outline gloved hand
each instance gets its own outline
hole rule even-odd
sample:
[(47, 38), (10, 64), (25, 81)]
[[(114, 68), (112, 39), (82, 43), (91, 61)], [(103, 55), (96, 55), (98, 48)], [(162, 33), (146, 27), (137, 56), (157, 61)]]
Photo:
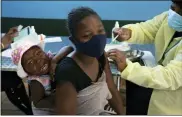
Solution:
[(116, 28), (113, 32), (115, 36), (119, 35), (117, 39), (115, 40), (121, 41), (119, 42), (124, 41), (125, 41), (131, 38), (132, 31), (130, 29), (124, 28)]

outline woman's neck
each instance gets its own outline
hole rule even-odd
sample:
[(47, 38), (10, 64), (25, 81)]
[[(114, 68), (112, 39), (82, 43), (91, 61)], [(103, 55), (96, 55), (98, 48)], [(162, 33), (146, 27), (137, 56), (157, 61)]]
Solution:
[(79, 52), (75, 52), (75, 56), (78, 60), (79, 58), (79, 62), (80, 61), (85, 65), (93, 64), (93, 62), (97, 59), (95, 57), (91, 57), (86, 55)]

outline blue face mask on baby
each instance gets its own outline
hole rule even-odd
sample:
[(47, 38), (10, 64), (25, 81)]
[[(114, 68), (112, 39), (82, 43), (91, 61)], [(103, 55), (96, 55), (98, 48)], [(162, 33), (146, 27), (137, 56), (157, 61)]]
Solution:
[(170, 9), (168, 13), (168, 25), (175, 30), (175, 31), (182, 32), (182, 16), (177, 13), (174, 11)]
[(75, 44), (76, 49), (80, 52), (84, 54), (89, 56), (98, 58), (104, 53), (104, 49), (106, 44), (106, 35), (94, 35), (89, 41), (82, 43), (84, 42), (80, 42), (76, 41)]

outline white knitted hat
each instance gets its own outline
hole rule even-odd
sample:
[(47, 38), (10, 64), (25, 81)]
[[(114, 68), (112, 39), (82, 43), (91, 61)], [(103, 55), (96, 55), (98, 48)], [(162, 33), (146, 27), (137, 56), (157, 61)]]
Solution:
[(20, 78), (24, 78), (28, 76), (28, 75), (24, 70), (21, 63), (21, 59), (23, 55), (27, 50), (33, 46), (37, 46), (36, 45), (40, 47), (42, 49), (44, 49), (44, 42), (40, 41), (39, 37), (36, 33), (32, 33), (34, 34), (31, 34), (22, 38), (22, 39), (12, 44), (11, 43), (12, 51), (12, 59), (15, 65), (17, 65), (17, 73)]

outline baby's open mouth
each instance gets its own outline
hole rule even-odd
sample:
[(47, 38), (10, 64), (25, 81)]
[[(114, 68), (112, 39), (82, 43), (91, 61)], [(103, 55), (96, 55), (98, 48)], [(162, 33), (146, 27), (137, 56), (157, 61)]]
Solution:
[(47, 71), (48, 68), (48, 64), (44, 64), (41, 69), (42, 72)]

